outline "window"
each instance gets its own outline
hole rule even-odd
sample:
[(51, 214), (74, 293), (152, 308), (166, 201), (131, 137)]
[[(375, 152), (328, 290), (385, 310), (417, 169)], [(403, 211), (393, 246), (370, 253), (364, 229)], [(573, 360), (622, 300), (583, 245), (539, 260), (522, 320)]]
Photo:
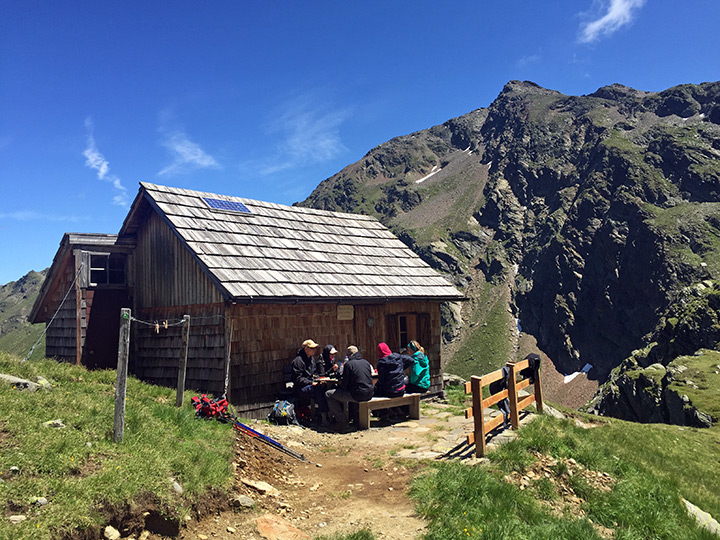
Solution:
[(392, 350), (400, 350), (405, 347), (411, 340), (416, 340), (427, 349), (431, 344), (430, 317), (429, 313), (422, 312), (418, 313), (405, 313), (391, 314), (386, 317), (387, 331), (388, 338), (387, 342)]
[(90, 254), (90, 286), (107, 285), (122, 285), (126, 284), (126, 271), (125, 266), (127, 257), (123, 254)]
[(403, 347), (409, 342), (408, 333), (408, 317), (405, 315), (400, 315), (398, 318), (399, 340), (399, 346)]

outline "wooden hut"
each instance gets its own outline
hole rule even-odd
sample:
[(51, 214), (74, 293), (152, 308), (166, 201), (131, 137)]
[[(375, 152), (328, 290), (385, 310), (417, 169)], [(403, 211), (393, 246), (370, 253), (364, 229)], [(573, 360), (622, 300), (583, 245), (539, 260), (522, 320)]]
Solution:
[[(169, 386), (175, 386), (181, 342), (180, 321), (185, 314), (191, 316), (186, 386), (220, 395), (229, 383), (229, 397), (239, 413), (247, 417), (263, 417), (284, 385), (283, 371), (305, 338), (324, 344), (332, 344), (342, 352), (347, 345), (356, 344), (374, 364), (377, 342), (386, 341), (394, 351), (415, 338), (424, 346), (431, 362), (432, 392), (442, 389), (440, 303), (464, 298), (449, 282), (420, 259), (376, 219), (368, 216), (310, 209), (143, 183), (118, 235), (66, 235), (30, 318), (34, 322), (48, 322), (54, 312), (63, 314), (62, 332), (47, 332), (47, 354), (99, 367), (114, 366), (117, 349), (101, 361), (89, 362), (90, 329), (105, 289), (118, 291), (114, 297), (126, 299), (133, 312), (130, 370), (142, 379)], [(120, 304), (108, 301), (115, 323), (104, 325), (105, 330), (117, 334)], [(107, 283), (99, 283), (101, 255), (107, 258)], [(70, 288), (75, 304), (62, 304), (62, 295)], [(72, 334), (76, 337), (74, 347), (64, 341)], [(229, 360), (229, 378), (226, 382), (226, 364)], [(97, 245), (86, 242), (91, 238), (98, 240)], [(92, 314), (87, 301), (92, 298)]]

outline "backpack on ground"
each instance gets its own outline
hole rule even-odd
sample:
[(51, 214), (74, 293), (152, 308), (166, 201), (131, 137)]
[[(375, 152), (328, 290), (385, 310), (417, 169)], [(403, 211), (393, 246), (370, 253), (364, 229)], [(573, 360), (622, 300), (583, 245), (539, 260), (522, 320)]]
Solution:
[(277, 425), (289, 425), (291, 424), (298, 425), (298, 421), (295, 410), (295, 407), (293, 403), (287, 400), (277, 400), (274, 405), (267, 418), (271, 422)]
[(195, 396), (190, 400), (196, 412), (195, 413), (198, 418), (209, 419), (215, 418), (222, 422), (228, 422), (233, 418), (228, 409), (229, 405), (225, 395), (212, 399), (207, 394), (203, 394), (199, 397)]

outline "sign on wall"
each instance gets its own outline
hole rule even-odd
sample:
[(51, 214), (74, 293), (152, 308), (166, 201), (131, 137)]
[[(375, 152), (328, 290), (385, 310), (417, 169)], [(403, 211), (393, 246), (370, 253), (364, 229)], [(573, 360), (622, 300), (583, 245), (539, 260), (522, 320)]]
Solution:
[(354, 316), (354, 305), (337, 305), (337, 320), (353, 320)]

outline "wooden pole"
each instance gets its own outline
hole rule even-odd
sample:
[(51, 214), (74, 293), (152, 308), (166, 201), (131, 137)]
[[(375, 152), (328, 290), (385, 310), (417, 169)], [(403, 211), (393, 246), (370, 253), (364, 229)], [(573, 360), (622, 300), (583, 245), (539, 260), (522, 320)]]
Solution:
[(184, 398), (184, 394), (189, 343), (190, 323), (190, 316), (186, 314), (183, 318), (184, 321), (182, 334), (181, 355), (179, 364), (176, 395), (176, 407), (182, 407)]
[(226, 362), (225, 369), (224, 392), (225, 397), (230, 401), (230, 397), (228, 393), (230, 385), (230, 374), (231, 356), (233, 333), (233, 328), (234, 320), (230, 317), (230, 324), (228, 329), (226, 326)]
[(516, 362), (507, 362), (507, 365), (510, 369), (508, 384), (508, 395), (510, 412), (511, 428), (517, 430), (519, 427), (518, 393), (516, 387)]
[(543, 399), (541, 381), (540, 369), (539, 366), (535, 375), (534, 386), (534, 392), (537, 410), (540, 415), (544, 412), (543, 405)]
[[(75, 297), (76, 319), (76, 357), (75, 361), (76, 365), (81, 365), (83, 346), (82, 310), (82, 289), (80, 285), (81, 281), (76, 279), (75, 282)], [(82, 263), (81, 258), (83, 256), (81, 250), (74, 250), (75, 267), (76, 275), (79, 273), (79, 270)], [(87, 271), (89, 276), (89, 268)]]
[(114, 418), (114, 441), (118, 443), (122, 442), (124, 434), (124, 425), (126, 392), (129, 350), (130, 334), (131, 312), (130, 308), (122, 308), (120, 316), (119, 344), (118, 348), (117, 375)]
[(484, 419), (484, 413), (482, 403), (483, 398), (482, 389), (482, 377), (472, 376), (471, 381), (473, 408), (474, 430), (475, 435), (476, 457), (483, 457), (486, 452), (486, 437)]

